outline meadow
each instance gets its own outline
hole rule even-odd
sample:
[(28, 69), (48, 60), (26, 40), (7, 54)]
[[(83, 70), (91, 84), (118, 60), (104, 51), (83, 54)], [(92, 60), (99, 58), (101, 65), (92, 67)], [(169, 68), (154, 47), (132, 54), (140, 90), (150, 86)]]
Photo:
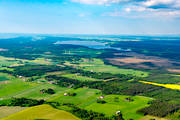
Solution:
[(49, 105), (43, 104), (45, 105), (41, 105), (28, 108), (24, 110), (11, 115), (0, 120), (41, 120), (39, 119), (48, 120), (81, 120), (70, 113), (60, 110), (54, 108)]
[(18, 112), (22, 110), (26, 109), (26, 107), (20, 107), (18, 106), (14, 107), (2, 106), (1, 108), (0, 106), (0, 111), (1, 115), (0, 113), (0, 119), (6, 117), (10, 115)]
[[(84, 88), (79, 88), (79, 89), (68, 91), (69, 92), (73, 92), (77, 94), (76, 96), (65, 96), (62, 94), (56, 97), (50, 99), (47, 101), (54, 101), (62, 103), (72, 103), (80, 107), (81, 108), (88, 110), (92, 110), (96, 112), (103, 113), (108, 116), (116, 115), (115, 114), (116, 112), (120, 110), (123, 114), (125, 119), (127, 120), (131, 118), (132, 118), (135, 120), (139, 120), (140, 117), (141, 119), (144, 115), (136, 113), (136, 111), (147, 106), (148, 106), (147, 102), (152, 100), (152, 99), (147, 97), (139, 96), (135, 96), (130, 98), (134, 100), (130, 102), (125, 99), (131, 96), (121, 95), (105, 95), (104, 99), (103, 100), (107, 102), (105, 104), (97, 103), (98, 97), (102, 96), (102, 94), (99, 90)], [(63, 108), (63, 110), (68, 110), (68, 108)], [(118, 101), (117, 99), (118, 97)]]
[(64, 96), (64, 94), (59, 94), (61, 95), (52, 98), (47, 101), (54, 101), (62, 103), (72, 103), (80, 106), (84, 106), (83, 107), (89, 104), (90, 103), (95, 102), (97, 97), (101, 96), (101, 92), (99, 90), (86, 88), (81, 88), (77, 89), (73, 89), (68, 91), (64, 91), (64, 92), (69, 93), (75, 93), (78, 95), (74, 96)]
[(9, 77), (8, 79), (7, 74), (4, 74), (0, 73), (0, 81), (5, 81), (9, 80)]
[[(39, 40), (31, 42), (31, 38), (22, 38), (10, 40), (0, 40), (1, 42), (0, 47), (8, 49), (8, 51), (0, 51), (0, 100), (8, 101), (14, 103), (13, 98), (22, 100), (27, 99), (31, 99), (30, 102), (44, 100), (43, 105), (27, 108), (15, 107), (15, 105), (25, 105), (21, 101), (17, 104), (3, 104), (6, 105), (13, 105), (13, 107), (0, 107), (0, 117), (7, 117), (1, 120), (46, 119), (59, 119), (60, 116), (63, 119), (79, 119), (70, 114), (60, 110), (64, 110), (70, 112), (79, 117), (90, 120), (92, 116), (96, 119), (96, 116), (102, 115), (102, 118), (108, 117), (111, 120), (113, 114), (115, 116), (117, 111), (121, 111), (122, 115), (125, 120), (134, 119), (134, 120), (161, 119), (161, 118), (149, 116), (152, 112), (154, 116), (165, 117), (158, 113), (160, 113), (173, 115), (173, 113), (178, 107), (180, 99), (179, 88), (179, 77), (178, 73), (168, 72), (164, 67), (150, 70), (141, 68), (134, 68), (130, 66), (116, 66), (107, 61), (106, 58), (113, 58), (117, 57), (122, 59), (125, 57), (120, 54), (133, 54), (134, 50), (141, 48), (144, 50), (146, 46), (142, 48), (141, 46), (133, 48), (122, 47), (123, 48), (118, 50), (112, 49), (92, 49), (84, 46), (68, 45), (56, 45), (57, 40), (72, 39), (74, 38), (49, 37), (45, 38), (45, 40)], [(136, 65), (131, 63), (134, 59), (137, 62), (151, 62), (153, 61), (131, 58), (130, 59), (126, 59), (122, 62), (131, 62), (128, 64)], [(119, 42), (113, 41), (113, 44), (105, 40), (103, 42), (109, 45), (113, 45), (118, 48), (121, 48), (120, 46), (129, 42), (123, 41), (123, 44), (119, 44)], [(153, 101), (158, 101), (158, 108), (159, 104), (164, 106), (163, 110), (153, 107), (155, 102)], [(144, 112), (140, 112), (138, 111), (145, 108), (150, 109), (147, 114), (150, 114), (144, 117)], [(162, 53), (165, 51), (157, 49), (155, 53)], [(55, 92), (51, 94), (47, 92), (48, 88)], [(50, 104), (59, 109), (59, 111), (46, 104)], [(178, 70), (178, 64), (176, 62), (175, 68), (169, 68)], [(99, 101), (99, 97), (104, 96), (100, 103)], [(132, 49), (132, 51), (124, 51), (127, 49)], [(180, 112), (176, 112), (175, 115), (178, 116)], [(178, 52), (176, 52), (177, 59), (178, 61)], [(148, 52), (153, 53), (149, 48)], [(131, 44), (136, 41), (131, 40)], [(153, 44), (157, 42), (159, 41), (153, 41)], [(44, 88), (45, 92), (41, 93)], [(68, 95), (64, 95), (64, 93), (68, 93)], [(165, 54), (169, 57), (170, 54)], [(141, 43), (139, 40), (137, 44)]]
[(130, 69), (122, 69), (115, 66), (107, 65), (105, 65), (103, 61), (100, 59), (83, 59), (79, 62), (78, 62), (81, 69), (89, 71), (98, 72), (102, 72), (116, 74), (123, 74), (128, 75), (128, 74), (139, 77), (147, 77), (148, 75), (148, 73), (146, 72), (136, 70)]
[(65, 77), (78, 80), (81, 81), (101, 81), (101, 79), (97, 79), (84, 76), (83, 76), (76, 74), (65, 74), (60, 76)]
[(132, 101), (128, 101), (125, 99), (129, 97), (130, 96), (122, 95), (108, 95), (102, 100), (104, 100), (107, 102), (104, 104), (97, 103), (95, 102), (90, 105), (85, 107), (85, 109), (90, 110), (97, 111), (95, 112), (105, 113), (107, 115), (112, 115), (116, 113), (114, 112), (120, 111), (123, 115), (123, 117), (127, 120), (131, 118), (131, 119), (138, 120), (145, 115), (140, 114), (137, 114), (136, 111), (147, 106), (148, 106), (147, 102), (153, 100), (150, 98), (139, 96), (135, 96), (130, 98), (134, 100)]

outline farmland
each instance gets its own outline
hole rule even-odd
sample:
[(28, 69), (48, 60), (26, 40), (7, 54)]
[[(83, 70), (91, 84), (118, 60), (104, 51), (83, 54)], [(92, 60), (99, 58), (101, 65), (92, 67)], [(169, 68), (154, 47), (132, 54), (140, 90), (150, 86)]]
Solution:
[(9, 77), (8, 79), (7, 74), (4, 74), (0, 73), (0, 81), (5, 81), (9, 80)]
[(120, 110), (123, 114), (125, 119), (127, 119), (134, 118), (132, 119), (137, 120), (143, 116), (144, 115), (138, 114), (136, 112), (136, 111), (144, 107), (145, 106), (147, 106), (148, 101), (152, 100), (149, 98), (144, 97), (140, 96), (136, 96), (131, 98), (131, 99), (135, 100), (130, 102), (128, 100), (127, 102), (125, 98), (127, 98), (130, 96), (118, 95), (109, 95), (104, 97), (106, 98), (104, 99), (107, 103), (104, 104), (94, 103), (86, 107), (85, 108), (89, 110), (93, 110), (97, 112), (101, 112), (109, 115), (113, 115), (115, 112)]
[(143, 81), (138, 81), (140, 82), (148, 84), (157, 85), (157, 86), (161, 86), (171, 89), (175, 89), (180, 90), (180, 85), (172, 84), (161, 84), (149, 82)]
[(28, 120), (41, 119), (45, 119), (60, 120), (78, 120), (80, 119), (67, 112), (55, 109), (48, 105), (41, 105), (39, 106), (31, 107), (17, 113), (11, 115), (0, 120)]
[(1, 115), (0, 113), (0, 119), (8, 116), (12, 114), (16, 113), (25, 109), (27, 108), (25, 107), (12, 107), (2, 106), (4, 107), (0, 107), (0, 111)]
[(84, 76), (81, 76), (77, 74), (66, 74), (61, 76), (69, 78), (71, 78), (82, 81), (99, 81), (101, 79), (97, 79)]
[[(180, 98), (179, 89), (180, 78), (178, 72), (179, 68), (179, 64), (178, 60), (166, 58), (162, 58), (162, 55), (153, 56), (140, 52), (138, 48), (131, 49), (137, 52), (132, 52), (130, 48), (123, 47), (125, 48), (116, 47), (129, 42), (137, 42), (133, 40), (126, 40), (121, 44), (115, 41), (107, 41), (102, 39), (101, 42), (107, 45), (99, 46), (88, 46), (68, 44), (54, 44), (58, 41), (66, 39), (61, 37), (48, 37), (44, 40), (33, 41), (29, 38), (22, 38), (24, 37), (13, 40), (9, 39), (13, 42), (7, 42), (7, 40), (0, 40), (7, 44), (0, 44), (0, 48), (7, 49), (7, 51), (0, 51), (0, 106), (0, 113), (2, 120), (30, 119), (53, 119), (55, 120), (61, 117), (61, 119), (75, 119), (89, 120), (93, 119), (110, 120), (116, 120), (121, 117), (125, 120), (144, 120), (149, 119), (170, 120), (178, 116)], [(78, 38), (66, 38), (67, 39), (74, 40)], [(151, 50), (145, 50), (150, 54)], [(109, 45), (116, 46), (115, 49)], [(87, 40), (89, 44), (92, 42)], [(97, 42), (99, 40), (92, 40)], [(138, 43), (142, 43), (140, 40)], [(32, 118), (29, 116), (35, 116)], [(37, 111), (42, 111), (38, 113)]]
[(146, 72), (138, 71), (130, 69), (120, 69), (120, 68), (109, 65), (105, 65), (103, 61), (99, 59), (93, 59), (87, 60), (89, 59), (83, 59), (82, 62), (79, 62), (80, 66), (82, 66), (82, 69), (90, 71), (98, 72), (102, 72), (116, 74), (125, 74), (125, 75), (129, 74), (140, 77), (147, 77), (148, 75), (148, 73)]

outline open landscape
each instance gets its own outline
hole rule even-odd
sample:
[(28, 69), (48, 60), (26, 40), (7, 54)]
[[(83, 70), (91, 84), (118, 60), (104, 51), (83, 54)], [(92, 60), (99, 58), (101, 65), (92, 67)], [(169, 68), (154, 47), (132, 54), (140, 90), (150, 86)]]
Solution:
[(180, 120), (180, 0), (0, 0), (0, 120)]
[[(3, 44), (0, 44), (0, 48), (7, 49), (9, 51), (0, 51), (0, 66), (1, 64), (0, 73), (0, 118), (3, 120), (33, 120), (37, 119), (58, 120), (76, 120), (80, 119), (89, 120), (93, 119), (110, 120), (122, 119), (127, 120), (148, 120), (152, 119), (159, 120), (178, 120), (180, 106), (180, 78), (178, 73), (179, 67), (179, 60), (160, 56), (144, 54), (140, 52), (124, 51), (105, 48), (100, 49), (95, 46), (93, 47), (94, 42), (89, 47), (85, 45), (86, 41), (90, 44), (92, 40), (88, 39), (84, 40), (83, 45), (65, 44), (53, 44), (57, 42), (69, 38), (59, 37), (47, 37), (42, 40), (32, 41), (32, 38), (25, 39), (21, 38), (0, 39)], [(119, 44), (119, 42), (112, 41), (114, 46)], [(16, 46), (13, 46), (14, 43), (6, 41), (9, 40), (16, 42)], [(95, 43), (103, 41), (101, 40), (95, 39)], [(76, 38), (71, 37), (71, 40), (76, 40)], [(148, 66), (146, 67), (138, 67), (141, 65)], [(130, 46), (125, 49), (132, 49)], [(134, 51), (139, 50), (138, 46)], [(36, 111), (42, 111), (37, 114)], [(171, 42), (179, 42), (178, 40)], [(135, 43), (138, 41), (130, 41)], [(34, 44), (26, 44), (30, 42)]]

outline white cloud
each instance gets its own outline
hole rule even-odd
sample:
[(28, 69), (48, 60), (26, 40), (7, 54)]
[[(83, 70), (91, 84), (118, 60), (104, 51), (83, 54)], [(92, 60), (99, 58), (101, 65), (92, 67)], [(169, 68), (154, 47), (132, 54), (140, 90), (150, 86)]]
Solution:
[(167, 5), (172, 4), (176, 2), (176, 0), (148, 0), (144, 2), (141, 3), (144, 5), (148, 7), (157, 5), (162, 4)]
[(130, 0), (70, 0), (73, 2), (77, 2), (85, 4), (93, 4), (102, 5), (116, 3), (129, 1)]
[(163, 9), (155, 9), (142, 6), (131, 6), (124, 9), (124, 10), (128, 15), (129, 13), (129, 17), (131, 15), (130, 12), (132, 13), (135, 13), (135, 16), (134, 14), (130, 17), (140, 16), (143, 17), (144, 15), (144, 18), (149, 18), (147, 17), (151, 18), (149, 17), (153, 18), (151, 17), (164, 18), (175, 18), (180, 17), (180, 10)]
[[(102, 15), (105, 16), (130, 16), (131, 18), (131, 15), (135, 17), (138, 16), (143, 16), (147, 18), (148, 17), (170, 17), (175, 18), (180, 17), (180, 0), (72, 0), (70, 1), (84, 4), (99, 5), (105, 5), (116, 4), (124, 2), (126, 2), (126, 4), (120, 4), (122, 9), (117, 10), (116, 8), (114, 11), (103, 13)], [(80, 17), (84, 17), (86, 15), (82, 14), (79, 14)]]
[[(145, 0), (147, 1), (140, 2), (136, 2), (136, 4), (132, 4), (128, 6), (125, 7), (124, 10), (127, 14), (133, 13), (138, 16), (138, 15), (146, 17), (155, 17), (160, 18), (164, 17), (167, 18), (176, 18), (180, 17), (180, 0)], [(156, 6), (155, 8), (153, 7)]]

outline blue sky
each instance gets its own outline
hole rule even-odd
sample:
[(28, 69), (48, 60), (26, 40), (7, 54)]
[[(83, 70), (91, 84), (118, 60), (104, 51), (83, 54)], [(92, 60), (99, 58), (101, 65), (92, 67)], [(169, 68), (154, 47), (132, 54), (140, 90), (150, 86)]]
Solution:
[(51, 33), (74, 34), (180, 34), (180, 0), (0, 0), (0, 33)]

